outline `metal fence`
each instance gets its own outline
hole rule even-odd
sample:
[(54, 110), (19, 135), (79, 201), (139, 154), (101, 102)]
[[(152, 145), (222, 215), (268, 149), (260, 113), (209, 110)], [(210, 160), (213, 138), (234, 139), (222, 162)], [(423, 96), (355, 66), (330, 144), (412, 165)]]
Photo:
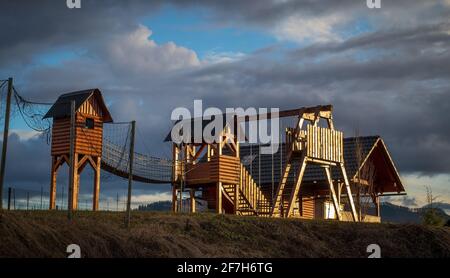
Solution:
[[(4, 189), (3, 196), (3, 209), (10, 210), (48, 210), (50, 202), (49, 197), (49, 192), (44, 190), (43, 187), (39, 190), (34, 190), (15, 187), (8, 187)], [(99, 202), (99, 210), (104, 211), (126, 211), (126, 195), (117, 193), (115, 197), (100, 197)], [(68, 197), (67, 190), (62, 190), (57, 193), (56, 202), (56, 210), (67, 210), (68, 204)], [(87, 195), (81, 194), (78, 199), (78, 210), (92, 210), (92, 195)], [(132, 200), (131, 205), (132, 209), (136, 209), (140, 206), (148, 205), (151, 202), (133, 202)]]

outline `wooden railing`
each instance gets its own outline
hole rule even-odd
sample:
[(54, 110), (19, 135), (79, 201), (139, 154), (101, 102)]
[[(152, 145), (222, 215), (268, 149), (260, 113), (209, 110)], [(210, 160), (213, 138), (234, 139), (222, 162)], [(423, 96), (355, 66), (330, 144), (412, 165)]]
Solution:
[[(195, 164), (189, 164), (184, 166), (185, 168), (186, 178), (185, 182), (192, 185), (199, 184), (207, 184), (211, 183), (222, 182), (228, 184), (237, 184), (239, 181), (240, 162), (239, 158), (231, 156), (225, 155), (216, 155), (218, 156), (213, 156), (209, 162), (203, 162)], [(178, 163), (175, 174), (178, 180), (180, 179), (181, 171), (183, 167), (182, 163)]]
[(297, 130), (294, 128), (286, 128), (286, 141), (287, 151), (291, 150), (295, 152), (304, 150), (306, 147), (306, 131), (304, 130)]
[(248, 203), (249, 204), (249, 208), (254, 210), (259, 214), (270, 214), (270, 202), (263, 193), (250, 174), (245, 167), (241, 163), (241, 179), (239, 185), (240, 192)]
[(306, 146), (307, 156), (313, 158), (330, 161), (337, 162), (344, 162), (343, 153), (343, 133), (332, 129), (319, 127), (317, 126), (308, 125), (306, 135)]

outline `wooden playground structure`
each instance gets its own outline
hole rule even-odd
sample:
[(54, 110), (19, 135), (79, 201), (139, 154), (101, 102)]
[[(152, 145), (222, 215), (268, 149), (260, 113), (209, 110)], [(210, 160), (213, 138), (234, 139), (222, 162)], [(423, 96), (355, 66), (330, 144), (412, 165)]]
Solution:
[[(380, 222), (380, 198), (390, 192), (395, 195), (404, 191), (399, 176), (382, 140), (378, 138), (363, 155), (357, 173), (352, 172), (352, 179), (348, 179), (344, 155), (344, 134), (334, 128), (331, 105), (325, 106), (307, 107), (279, 112), (278, 117), (294, 117), (296, 124), (287, 128), (282, 150), (277, 151), (282, 170), (276, 179), (277, 186), (275, 191), (271, 193), (268, 186), (252, 175), (252, 170), (241, 162), (245, 159), (240, 155), (244, 150), (248, 153), (249, 146), (240, 146), (236, 129), (226, 125), (219, 135), (220, 140), (216, 143), (193, 143), (173, 144), (173, 160), (172, 203), (174, 212), (178, 211), (181, 204), (179, 191), (190, 191), (189, 206), (190, 212), (196, 212), (196, 193), (201, 192), (201, 199), (206, 200), (208, 209), (213, 209), (218, 213), (227, 213), (239, 215), (250, 215), (268, 217), (291, 217), (329, 219), (335, 219), (345, 221), (357, 221)], [(362, 211), (360, 203), (361, 197), (369, 197), (373, 203), (375, 212), (371, 215)], [(375, 166), (367, 161), (375, 161), (378, 173), (371, 172), (372, 176), (367, 175), (363, 177), (361, 173), (364, 168)], [(251, 118), (238, 119), (236, 115), (235, 122), (265, 119), (273, 116), (269, 114), (261, 114)], [(314, 178), (304, 179), (307, 171), (316, 172)], [(360, 195), (358, 187), (371, 188), (365, 191), (365, 196)], [(272, 186), (274, 181), (272, 156)], [(259, 168), (257, 175), (261, 176), (263, 169)], [(318, 126), (321, 121), (325, 123), (324, 127)], [(355, 205), (354, 196), (358, 199), (358, 205)], [(345, 196), (347, 209), (342, 201)], [(358, 190), (357, 195), (351, 192)]]
[[(128, 207), (131, 203), (131, 180), (149, 183), (170, 183), (172, 187), (172, 212), (182, 211), (183, 193), (189, 192), (189, 209), (191, 213), (197, 212), (197, 204), (200, 199), (206, 202), (206, 209), (221, 213), (249, 216), (276, 217), (297, 217), (309, 219), (334, 219), (344, 221), (357, 221), (380, 222), (380, 197), (400, 194), (405, 191), (398, 173), (382, 139), (376, 136), (366, 137), (344, 138), (343, 133), (335, 129), (331, 105), (310, 107), (281, 111), (275, 115), (268, 113), (242, 117), (233, 114), (234, 126), (224, 122), (222, 130), (216, 132), (217, 141), (210, 143), (205, 140), (195, 143), (172, 143), (172, 160), (166, 166), (162, 159), (134, 153), (134, 122), (129, 158), (121, 167), (115, 162), (120, 161), (118, 148), (106, 142), (103, 136), (103, 124), (113, 121), (98, 88), (61, 95), (43, 118), (53, 118), (51, 154), (52, 158), (50, 194), (50, 209), (55, 209), (57, 173), (62, 164), (67, 163), (70, 168), (69, 210), (77, 210), (80, 174), (89, 163), (94, 170), (92, 210), (99, 210), (100, 170), (105, 170), (129, 180)], [(239, 141), (238, 131), (241, 123), (276, 118), (292, 118), (295, 124), (286, 128), (283, 141), (275, 154), (263, 155), (258, 151), (258, 163), (254, 166), (252, 146)], [(370, 211), (362, 206), (362, 199), (370, 200)], [(209, 122), (202, 118), (187, 121), (200, 121), (203, 129)], [(279, 171), (274, 172), (274, 158), (280, 166)], [(169, 133), (165, 141), (172, 141)]]

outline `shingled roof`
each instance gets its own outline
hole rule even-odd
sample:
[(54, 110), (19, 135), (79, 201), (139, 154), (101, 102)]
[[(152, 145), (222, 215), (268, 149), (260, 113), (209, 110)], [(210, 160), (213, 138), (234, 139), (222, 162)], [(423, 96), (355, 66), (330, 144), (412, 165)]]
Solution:
[[(241, 145), (240, 150), (241, 160), (256, 182), (262, 186), (272, 184), (272, 168), (273, 170), (273, 182), (276, 186), (279, 182), (281, 172), (285, 164), (285, 145), (282, 144), (278, 151), (272, 155), (270, 154), (261, 154), (259, 157), (259, 146), (255, 145), (251, 146), (247, 145)], [(379, 136), (368, 136), (366, 137), (353, 137), (344, 139), (344, 157), (346, 172), (349, 179), (353, 178), (356, 174), (358, 169), (356, 150), (358, 142), (360, 146), (362, 155), (362, 162), (366, 161), (368, 157), (377, 146), (386, 156), (385, 161), (394, 178), (397, 185), (396, 192), (402, 192), (404, 189), (397, 171), (392, 161), (384, 143)], [(321, 167), (308, 163), (303, 180), (305, 182), (316, 182), (325, 181), (324, 171)], [(293, 168), (290, 172), (288, 183), (293, 183), (295, 180), (295, 173), (297, 173), (300, 166), (298, 161), (293, 163)], [(333, 178), (338, 179), (343, 179), (339, 170), (335, 167), (333, 167)]]
[(106, 106), (102, 96), (100, 90), (95, 88), (96, 89), (91, 89), (73, 92), (67, 93), (60, 96), (59, 97), (43, 118), (57, 118), (70, 117), (70, 109), (71, 101), (75, 101), (75, 109), (78, 110), (82, 104), (86, 101), (92, 96), (96, 97), (99, 103), (102, 108), (103, 114), (103, 122), (113, 122), (112, 118)]

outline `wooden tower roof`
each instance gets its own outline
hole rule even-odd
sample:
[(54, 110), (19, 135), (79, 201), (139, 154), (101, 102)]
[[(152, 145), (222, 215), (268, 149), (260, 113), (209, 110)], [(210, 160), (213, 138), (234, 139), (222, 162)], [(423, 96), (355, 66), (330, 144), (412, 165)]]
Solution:
[(108, 110), (104, 101), (101, 93), (99, 89), (95, 88), (96, 89), (91, 89), (73, 92), (67, 93), (60, 96), (49, 110), (45, 115), (44, 118), (62, 118), (70, 116), (70, 104), (73, 99), (75, 102), (75, 109), (77, 110), (88, 100), (92, 97), (95, 97), (99, 104), (102, 110), (103, 118), (103, 122), (112, 122), (113, 120)]

